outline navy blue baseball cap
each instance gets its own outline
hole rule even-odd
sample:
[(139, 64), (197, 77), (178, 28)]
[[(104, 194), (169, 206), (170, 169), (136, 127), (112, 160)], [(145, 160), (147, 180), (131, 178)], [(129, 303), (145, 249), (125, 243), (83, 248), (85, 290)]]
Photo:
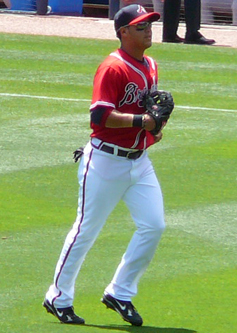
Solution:
[(145, 8), (140, 5), (136, 4), (126, 6), (121, 9), (115, 14), (114, 19), (114, 23), (115, 31), (117, 32), (123, 27), (131, 25), (134, 25), (140, 22), (147, 21), (151, 22), (158, 21), (161, 15), (157, 12), (150, 12), (148, 13), (145, 9)]

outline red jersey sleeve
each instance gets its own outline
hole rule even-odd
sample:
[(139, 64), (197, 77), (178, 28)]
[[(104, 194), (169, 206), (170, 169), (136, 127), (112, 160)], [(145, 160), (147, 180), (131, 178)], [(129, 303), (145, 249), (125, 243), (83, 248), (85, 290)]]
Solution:
[(118, 82), (121, 82), (121, 77), (118, 72), (118, 71), (113, 68), (106, 66), (100, 66), (97, 71), (94, 80), (94, 85), (93, 92), (92, 101), (90, 109), (91, 112), (96, 112), (102, 108), (104, 111), (100, 122), (100, 126), (104, 126), (107, 118), (113, 109), (117, 109), (118, 94), (119, 90)]

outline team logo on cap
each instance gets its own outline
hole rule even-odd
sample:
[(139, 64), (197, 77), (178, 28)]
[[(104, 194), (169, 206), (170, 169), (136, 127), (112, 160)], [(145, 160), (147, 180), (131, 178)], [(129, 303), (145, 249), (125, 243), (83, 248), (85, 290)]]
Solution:
[(140, 15), (142, 13), (146, 13), (146, 12), (145, 8), (140, 5), (138, 5), (138, 10), (137, 11)]

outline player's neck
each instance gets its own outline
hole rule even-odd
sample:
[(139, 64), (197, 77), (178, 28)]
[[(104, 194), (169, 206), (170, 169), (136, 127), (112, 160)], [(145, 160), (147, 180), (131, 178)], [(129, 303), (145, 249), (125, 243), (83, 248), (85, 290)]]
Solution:
[(120, 48), (126, 53), (133, 58), (139, 61), (139, 62), (143, 62), (144, 58), (144, 51), (143, 51), (136, 49), (124, 47), (122, 44)]

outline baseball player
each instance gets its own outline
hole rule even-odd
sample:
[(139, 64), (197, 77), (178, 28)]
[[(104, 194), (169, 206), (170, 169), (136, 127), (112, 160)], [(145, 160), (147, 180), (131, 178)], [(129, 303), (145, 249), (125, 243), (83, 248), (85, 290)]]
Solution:
[(120, 200), (124, 201), (129, 209), (136, 226), (136, 230), (117, 268), (112, 280), (105, 289), (104, 294), (101, 300), (107, 307), (117, 312), (126, 321), (136, 326), (142, 326), (143, 320), (130, 300), (137, 294), (137, 285), (153, 256), (165, 227), (162, 192), (151, 162), (148, 157), (146, 149), (150, 146), (160, 141), (162, 137), (161, 130), (157, 133), (152, 132), (156, 126), (154, 118), (147, 113), (142, 103), (142, 95), (148, 91), (156, 91), (158, 78), (156, 62), (151, 58), (144, 55), (144, 51), (152, 45), (152, 22), (157, 21), (160, 16), (157, 12), (147, 13), (142, 6), (134, 4), (120, 9), (116, 14), (114, 20), (116, 33), (121, 42), (121, 47), (109, 55), (99, 67), (95, 75), (92, 102), (90, 107), (91, 127), (92, 131), (90, 140), (84, 149), (84, 154), (79, 150), (75, 152), (76, 160), (80, 157), (80, 161), (78, 173), (79, 185), (79, 194), (77, 218), (65, 241), (55, 272), (54, 281), (46, 294), (43, 305), (48, 312), (56, 316), (61, 322), (71, 324), (83, 324), (85, 320), (75, 314), (73, 306), (75, 281), (77, 277), (84, 259), (100, 232), (106, 220)]

